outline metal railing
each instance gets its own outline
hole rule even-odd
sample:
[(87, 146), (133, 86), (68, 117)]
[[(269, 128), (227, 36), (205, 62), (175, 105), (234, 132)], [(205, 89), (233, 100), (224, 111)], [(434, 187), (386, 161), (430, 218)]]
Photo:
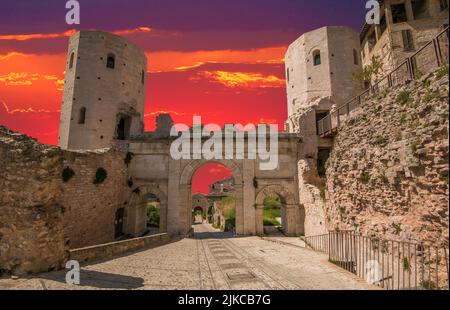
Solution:
[(368, 89), (339, 107), (318, 122), (318, 131), (320, 136), (324, 137), (332, 135), (337, 132), (338, 127), (350, 116), (350, 112), (363, 103), (373, 94), (387, 90), (394, 86), (404, 84), (423, 75), (431, 72), (439, 68), (444, 64), (448, 64), (449, 58), (449, 51), (448, 47), (449, 43), (449, 27), (447, 27), (434, 38), (390, 72), (384, 76)]
[(335, 231), (325, 235), (306, 237), (305, 242), (306, 246), (316, 251), (328, 254), (330, 262), (356, 275), (371, 284), (377, 285), (388, 290), (432, 290), (449, 289), (449, 256), (448, 247), (438, 247), (409, 242), (403, 242), (363, 236), (351, 231)]
[(328, 254), (329, 250), (329, 234), (325, 234), (323, 235), (313, 236), (309, 236), (304, 238), (305, 244), (308, 247), (316, 251)]

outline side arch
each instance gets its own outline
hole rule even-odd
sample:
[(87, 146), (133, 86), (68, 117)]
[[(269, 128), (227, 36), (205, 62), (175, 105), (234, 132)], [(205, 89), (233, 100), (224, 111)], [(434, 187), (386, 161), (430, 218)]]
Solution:
[(273, 194), (277, 194), (280, 198), (281, 199), (283, 204), (290, 205), (295, 205), (296, 203), (295, 196), (288, 190), (283, 186), (281, 185), (268, 185), (259, 191), (256, 197), (256, 205), (263, 205), (264, 201), (265, 198), (269, 195)]
[(144, 184), (135, 187), (128, 201), (128, 206), (126, 209), (126, 225), (127, 229), (132, 235), (137, 236), (145, 232), (146, 230), (147, 216), (146, 203), (145, 198), (150, 194), (157, 196), (160, 202), (160, 224), (159, 231), (162, 233), (167, 231), (167, 215), (168, 201), (167, 194), (161, 190), (158, 184), (154, 183), (150, 183)]
[(264, 234), (263, 218), (264, 202), (265, 199), (268, 195), (275, 194), (279, 196), (282, 204), (281, 208), (282, 214), (282, 226), (285, 234), (294, 236), (301, 234), (302, 226), (301, 222), (303, 217), (298, 203), (296, 200), (295, 195), (284, 186), (277, 184), (271, 184), (273, 185), (268, 185), (263, 188), (257, 193), (255, 201), (256, 214), (255, 218), (256, 222), (255, 225), (257, 234)]

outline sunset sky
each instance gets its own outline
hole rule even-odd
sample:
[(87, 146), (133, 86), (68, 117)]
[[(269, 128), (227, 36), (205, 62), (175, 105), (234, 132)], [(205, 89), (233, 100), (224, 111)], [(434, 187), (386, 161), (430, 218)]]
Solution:
[[(161, 112), (169, 112), (176, 123), (191, 124), (193, 114), (202, 116), (204, 122), (221, 124), (228, 123), (270, 123), (283, 124), (287, 117), (283, 59), (287, 46), (304, 32), (327, 25), (346, 25), (360, 31), (365, 14), (365, 1), (360, 0), (187, 0), (81, 0), (81, 25), (69, 25), (65, 24), (65, 0), (0, 0), (0, 124), (36, 138), (43, 143), (57, 144), (59, 113), (61, 104), (68, 37), (79, 29), (97, 29), (123, 35), (146, 51), (148, 59), (148, 74), (145, 123), (147, 131), (154, 129), (154, 117)], [(195, 193), (208, 191), (208, 184), (231, 175), (224, 167), (209, 164), (198, 171), (193, 186)]]

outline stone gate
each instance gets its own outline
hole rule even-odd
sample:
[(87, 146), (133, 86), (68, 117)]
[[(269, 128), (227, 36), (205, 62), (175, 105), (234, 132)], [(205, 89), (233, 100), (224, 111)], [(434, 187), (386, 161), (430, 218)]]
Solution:
[[(153, 195), (158, 197), (160, 201), (160, 232), (167, 232), (172, 235), (187, 235), (191, 232), (192, 220), (192, 184), (192, 179), (197, 169), (208, 163), (218, 163), (224, 165), (233, 172), (236, 202), (236, 234), (241, 235), (263, 234), (263, 200), (268, 194), (276, 193), (282, 200), (283, 228), (287, 234), (292, 235), (304, 234), (304, 209), (299, 205), (297, 164), (300, 137), (296, 134), (282, 132), (278, 135), (279, 145), (278, 164), (275, 170), (265, 171), (260, 169), (260, 159), (242, 159), (206, 160), (202, 159), (178, 160), (173, 159), (170, 154), (170, 147), (175, 138), (167, 134), (153, 132), (130, 138), (128, 149), (133, 158), (130, 163), (129, 172), (135, 188), (128, 199), (125, 210), (124, 227), (124, 233), (135, 236), (144, 233), (146, 229), (146, 196)], [(248, 134), (245, 134), (244, 144), (246, 151), (248, 146)]]

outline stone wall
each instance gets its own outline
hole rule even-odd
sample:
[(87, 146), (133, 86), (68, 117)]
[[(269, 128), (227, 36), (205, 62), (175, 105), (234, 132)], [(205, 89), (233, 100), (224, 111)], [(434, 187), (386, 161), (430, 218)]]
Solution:
[[(122, 195), (125, 190), (128, 173), (123, 153), (111, 150), (87, 153), (62, 151), (59, 147), (46, 146), (27, 136), (9, 131), (6, 127), (0, 126), (0, 197), (0, 270), (20, 274), (43, 271), (60, 268), (67, 258), (69, 248), (80, 247), (114, 241), (114, 218), (116, 209), (122, 206)], [(102, 184), (93, 185), (94, 177), (99, 166), (108, 171), (108, 176)], [(75, 174), (68, 182), (63, 182), (62, 171), (69, 166)]]
[(53, 147), (47, 147), (23, 135), (11, 133), (4, 127), (0, 127), (0, 186), (0, 271), (9, 271), (19, 274), (42, 271), (60, 268), (68, 254), (68, 248), (64, 240), (63, 223), (64, 209), (60, 202), (61, 196), (60, 173), (63, 164), (60, 149)]
[[(70, 248), (79, 248), (113, 241), (115, 234), (115, 214), (118, 209), (125, 207), (124, 202), (126, 200), (124, 196), (128, 177), (128, 172), (127, 167), (124, 162), (125, 155), (121, 152), (106, 150), (102, 150), (95, 152), (64, 152), (64, 167), (70, 167), (75, 173), (73, 177), (67, 182), (62, 184), (62, 193), (60, 202), (66, 210), (64, 218), (64, 223), (66, 238), (70, 240)], [(94, 180), (96, 173), (99, 168), (105, 169), (107, 173), (107, 177), (103, 183), (95, 185)]]
[(167, 233), (160, 234), (137, 238), (104, 244), (72, 250), (70, 250), (70, 260), (76, 260), (81, 263), (96, 260), (107, 259), (130, 252), (140, 250), (151, 247), (160, 246), (167, 243), (171, 240)]
[(448, 162), (449, 143), (448, 136), (448, 68), (446, 74), (442, 70), (434, 74), (428, 75), (406, 86), (400, 86), (387, 92), (379, 94), (354, 111), (353, 115), (344, 123), (335, 139), (333, 151), (327, 165), (327, 201), (325, 209), (328, 229), (355, 229), (363, 234), (402, 241), (421, 241), (427, 244), (448, 244), (449, 209)]

